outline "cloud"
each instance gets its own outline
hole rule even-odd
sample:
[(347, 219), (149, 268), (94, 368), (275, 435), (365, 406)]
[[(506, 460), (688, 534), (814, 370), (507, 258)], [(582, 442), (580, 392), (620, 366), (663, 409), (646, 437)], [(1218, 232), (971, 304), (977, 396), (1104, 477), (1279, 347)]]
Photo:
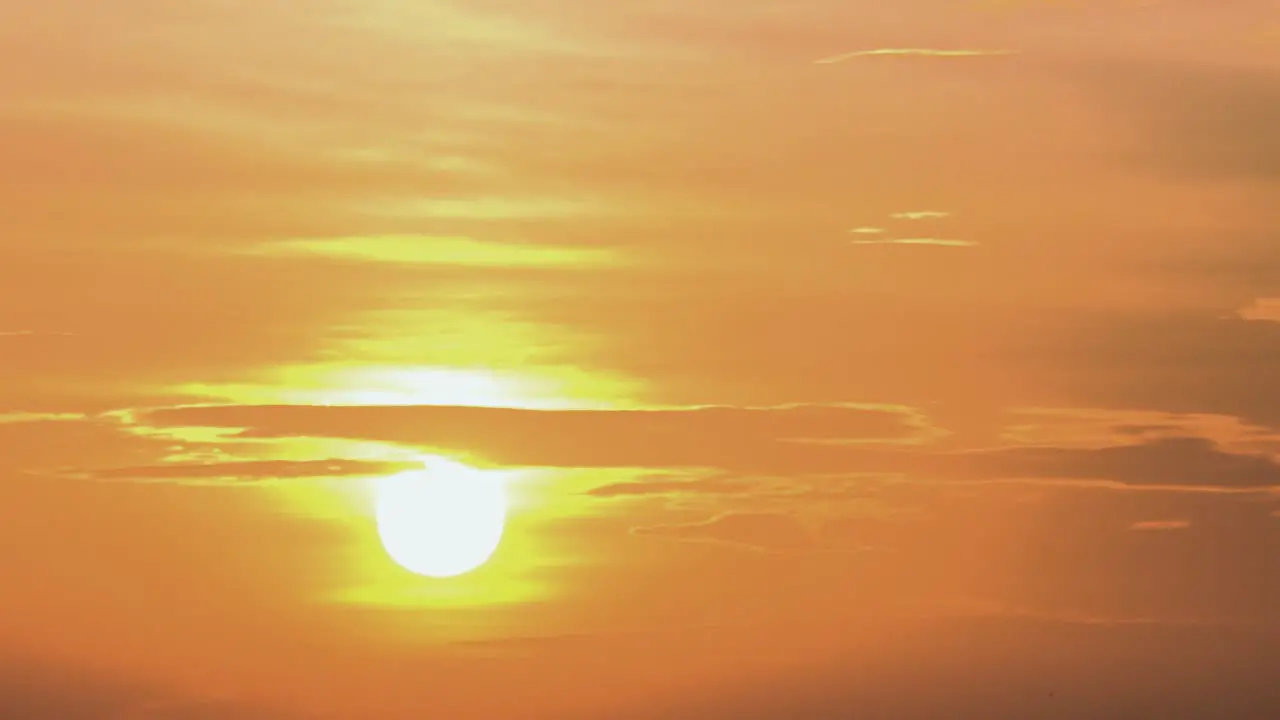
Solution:
[(1082, 314), (1043, 338), (1034, 356), (1047, 382), (1054, 384), (1060, 394), (1082, 405), (1116, 410), (1137, 408), (1160, 412), (1210, 414), (1239, 417), (1243, 422), (1280, 429), (1280, 406), (1272, 400), (1280, 394), (1280, 367), (1274, 360), (1280, 356), (1280, 323), (1227, 317), (1223, 312), (1154, 311), (1150, 312)]
[(1115, 410), (1047, 408), (1016, 408), (1006, 411), (1008, 421), (1001, 434), (1001, 441), (1019, 445), (1028, 445), (1095, 448), (1163, 437), (1201, 437), (1211, 440), (1223, 449), (1233, 452), (1269, 449), (1280, 436), (1263, 426), (1249, 424), (1234, 415), (1190, 414), (1135, 410)]
[(202, 463), (177, 463), (98, 469), (87, 472), (88, 476), (96, 479), (151, 480), (215, 479), (252, 481), (257, 480), (299, 478), (355, 477), (384, 475), (423, 467), (418, 463), (365, 461), (346, 459), (322, 459), (301, 461), (272, 460)]
[(87, 415), (76, 413), (49, 413), (27, 412), (9, 412), (0, 414), (0, 425), (22, 423), (69, 421), (80, 421), (88, 419)]
[(943, 218), (949, 216), (949, 212), (937, 211), (911, 211), (907, 212), (892, 213), (891, 217), (895, 219), (913, 220)]
[(127, 709), (119, 715), (110, 716), (109, 720), (319, 720), (311, 716), (281, 711), (277, 709), (257, 707), (232, 701), (191, 699), (140, 703)]
[(707, 468), (757, 475), (867, 473), (903, 474), (914, 478), (958, 481), (1037, 480), (1097, 481), (1152, 487), (1255, 489), (1280, 486), (1280, 464), (1265, 454), (1228, 452), (1212, 440), (1199, 437), (1154, 437), (1139, 443), (1092, 447), (1017, 446), (975, 450), (938, 450), (918, 443), (937, 437), (924, 419), (908, 409), (843, 406), (795, 406), (775, 408), (710, 407), (679, 410), (613, 411), (577, 410), (566, 411), (434, 406), (360, 407), (268, 406), (221, 406), (160, 409), (140, 414), (139, 421), (164, 426), (198, 426), (243, 428), (243, 437), (335, 437), (398, 443), (437, 450), (467, 453), (503, 466)]
[(1157, 530), (1180, 530), (1189, 528), (1191, 524), (1187, 521), (1183, 520), (1157, 520), (1155, 521), (1139, 521), (1130, 526), (1130, 529), (1142, 531)]
[(21, 302), (0, 302), (0, 319), (23, 308), (39, 308), (42, 315), (74, 335), (47, 342), (34, 342), (35, 338), (5, 345), (5, 372), (24, 377), (24, 383), (0, 383), (0, 406), (38, 411), (56, 403), (74, 409), (119, 407), (118, 402), (139, 402), (163, 393), (163, 386), (295, 359), (323, 342), (321, 329), (371, 303), (371, 297), (395, 285), (397, 277), (378, 268), (333, 268), (312, 262), (292, 265), (287, 272), (260, 261), (193, 250), (154, 254), (115, 247), (78, 248), (74, 253), (56, 248), (0, 249), (0, 292)]
[(1040, 447), (1028, 447), (958, 453), (949, 456), (960, 464), (956, 473), (971, 479), (995, 479), (999, 477), (1092, 479), (1113, 481), (1136, 486), (1217, 486), (1231, 488), (1262, 488), (1280, 485), (1280, 463), (1265, 454), (1240, 454), (1225, 452), (1209, 439), (1194, 437), (1161, 437), (1139, 444), (1089, 449)]
[(70, 467), (121, 466), (156, 462), (170, 452), (175, 443), (170, 439), (140, 436), (130, 432), (130, 428), (113, 419), (65, 413), (0, 413), (0, 471), (15, 469), (48, 472)]
[(1249, 305), (1238, 310), (1237, 314), (1241, 319), (1274, 322), (1280, 322), (1280, 298), (1257, 298)]
[(608, 484), (590, 489), (587, 494), (595, 497), (606, 498), (621, 498), (650, 495), (676, 494), (759, 495), (767, 482), (759, 478), (736, 476), (728, 474), (721, 474), (690, 479), (673, 478), (666, 475), (625, 482)]
[(363, 237), (288, 240), (267, 242), (249, 250), (249, 254), (275, 256), (325, 257), (349, 261), (477, 267), (516, 268), (562, 267), (595, 268), (616, 264), (617, 257), (608, 250), (596, 248), (560, 247), (544, 244), (485, 242), (466, 237), (412, 236), (369, 236)]
[(974, 247), (979, 244), (973, 241), (933, 238), (900, 238), (898, 239), (852, 240), (849, 244), (860, 245), (897, 245), (920, 246), (965, 247)]
[[(20, 205), (9, 219), (24, 244), (82, 245), (84, 237), (111, 238), (123, 248), (169, 244), (174, 237), (185, 240), (187, 251), (242, 245), (287, 234), (294, 236), (332, 232), (333, 227), (366, 229), (374, 223), (360, 215), (358, 203), (380, 197), (413, 195), (424, 192), (459, 192), (480, 187), (476, 179), (396, 159), (374, 162), (347, 159), (300, 143), (280, 141), (257, 125), (290, 127), (290, 121), (264, 113), (268, 119), (246, 127), (190, 127), (177, 118), (113, 114), (107, 111), (43, 111), (0, 117), (0, 131), (16, 149), (10, 161), (20, 182), (0, 182), (0, 196)], [(214, 115), (205, 108), (191, 108), (199, 117)], [(68, 212), (50, 213), (52, 207), (62, 207)], [(235, 108), (235, 96), (223, 100)], [(240, 109), (251, 118), (261, 114)], [(308, 133), (294, 125), (300, 137)]]
[[(926, 245), (950, 247), (969, 247), (978, 246), (976, 242), (952, 239), (925, 237), (909, 237), (905, 238), (881, 238), (852, 240), (849, 244), (862, 245)], [(909, 211), (890, 214), (891, 219), (912, 221), (944, 218), (950, 216), (949, 212), (924, 210), (925, 211)], [(879, 234), (886, 231), (877, 227), (859, 227), (848, 231), (854, 234)]]
[[(529, 165), (564, 167), (541, 150), (557, 146), (556, 160), (587, 150), (584, 144), (551, 139), (579, 135), (591, 122), (542, 90), (513, 90), (519, 73), (543, 58), (617, 57), (632, 52), (624, 41), (572, 28), (574, 23), (519, 7), (494, 13), (442, 2), (425, 9), (376, 0), (356, 8), (326, 1), (307, 15), (235, 0), (216, 10), (193, 6), (157, 11), (148, 0), (121, 0), (112, 14), (83, 10), (71, 19), (56, 9), (33, 9), (18, 24), (36, 41), (4, 44), (0, 59), (4, 84), (18, 83), (12, 110), (0, 119), (12, 181), (0, 179), (0, 198), (15, 207), (6, 217), (19, 244), (78, 244), (110, 237), (121, 247), (177, 245), (191, 252), (297, 237), (421, 232), (428, 216), (432, 226), (575, 217), (600, 209), (591, 183), (550, 181)], [(467, 67), (485, 66), (484, 83), (456, 75), (457, 66), (434, 62), (444, 46)], [(37, 81), (7, 69), (39, 66)], [(249, 24), (264, 42), (239, 43)], [(360, 58), (358, 62), (333, 64), (333, 57)], [(165, 40), (138, 54), (155, 36)], [(529, 187), (557, 187), (531, 195)]]
[(794, 552), (814, 550), (818, 547), (813, 537), (804, 525), (791, 515), (775, 513), (726, 513), (704, 521), (689, 523), (634, 527), (631, 532), (636, 535), (662, 537), (686, 541), (715, 543), (734, 548), (768, 552)]
[(607, 207), (603, 204), (582, 198), (477, 195), (469, 198), (411, 198), (399, 200), (376, 200), (358, 205), (361, 211), (395, 220), (468, 221), (478, 222), (493, 221), (571, 220), (628, 210), (615, 206)]
[(142, 413), (139, 421), (167, 426), (209, 426), (243, 428), (247, 437), (317, 436), (369, 439), (435, 449), (474, 453), (481, 459), (504, 465), (583, 467), (648, 467), (805, 468), (816, 455), (820, 466), (845, 453), (843, 447), (816, 445), (811, 441), (860, 441), (903, 442), (927, 439), (936, 434), (918, 414), (908, 408), (825, 405), (798, 405), (772, 408), (711, 407), (662, 410), (610, 411), (580, 410), (527, 410), (487, 407), (418, 406), (384, 407), (242, 406), (171, 408)]
[(839, 459), (816, 454), (809, 469), (831, 472), (842, 471), (868, 473), (898, 474), (923, 480), (983, 482), (1003, 480), (1044, 481), (1091, 481), (1117, 483), (1135, 487), (1145, 487), (1256, 490), (1280, 487), (1280, 464), (1270, 455), (1259, 453), (1234, 453), (1225, 451), (1211, 440), (1195, 437), (1156, 437), (1137, 444), (1113, 445), (1099, 448), (1035, 447), (1012, 447), (980, 450), (932, 451), (926, 448), (896, 449), (846, 447)]
[(814, 61), (815, 64), (834, 64), (858, 57), (871, 56), (905, 56), (928, 57), (977, 57), (1011, 55), (1018, 52), (1010, 50), (952, 49), (920, 48), (880, 48), (867, 50), (855, 51), (831, 56)]
[(71, 333), (31, 330), (16, 330), (12, 331), (0, 331), (0, 338), (27, 337), (52, 336), (71, 336)]

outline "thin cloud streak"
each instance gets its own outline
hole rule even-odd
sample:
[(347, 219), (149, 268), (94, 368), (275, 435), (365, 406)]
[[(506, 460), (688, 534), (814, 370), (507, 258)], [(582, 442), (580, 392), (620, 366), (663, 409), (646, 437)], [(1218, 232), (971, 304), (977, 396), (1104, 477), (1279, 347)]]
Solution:
[(336, 458), (302, 461), (268, 460), (229, 462), (191, 463), (176, 463), (131, 467), (118, 467), (90, 471), (84, 474), (89, 478), (103, 480), (164, 480), (213, 479), (247, 481), (290, 479), (310, 479), (377, 476), (422, 468), (422, 463), (353, 460)]
[(248, 250), (248, 254), (278, 257), (321, 257), (360, 262), (376, 262), (403, 265), (428, 265), (507, 268), (569, 267), (593, 268), (618, 264), (616, 255), (607, 249), (560, 247), (547, 244), (487, 242), (465, 237), (441, 236), (371, 236), (361, 237), (287, 240), (266, 243)]
[(1270, 454), (1254, 451), (1232, 452), (1207, 437), (1190, 436), (1150, 438), (1138, 444), (1118, 442), (1100, 447), (1018, 446), (949, 451), (931, 444), (940, 434), (927, 417), (906, 409), (805, 406), (767, 409), (729, 408), (629, 411), (569, 411), (433, 406), (376, 407), (258, 406), (209, 406), (159, 409), (141, 415), (139, 421), (154, 427), (236, 428), (241, 438), (325, 437), (400, 444), (425, 450), (459, 453), (508, 467), (617, 468), (711, 468), (740, 474), (785, 476), (874, 473), (921, 479), (979, 482), (1002, 481), (1098, 481), (1150, 487), (1219, 488), (1253, 492), (1280, 486), (1280, 465)]
[(815, 60), (813, 64), (835, 64), (858, 57), (875, 56), (909, 56), (932, 57), (973, 57), (1000, 56), (1018, 54), (1019, 51), (1009, 50), (951, 49), (921, 48), (880, 48), (876, 49), (849, 52)]
[(899, 238), (901, 239), (852, 240), (848, 243), (855, 245), (899, 245), (922, 246), (965, 247), (975, 247), (979, 245), (977, 242), (953, 239), (925, 238)]
[(1130, 529), (1140, 531), (1157, 531), (1180, 530), (1186, 529), (1192, 526), (1190, 522), (1183, 520), (1158, 520), (1154, 521), (1143, 521), (1137, 522), (1130, 526)]
[(943, 211), (911, 211), (907, 212), (892, 213), (891, 217), (896, 219), (914, 220), (940, 218), (948, 217), (950, 213)]

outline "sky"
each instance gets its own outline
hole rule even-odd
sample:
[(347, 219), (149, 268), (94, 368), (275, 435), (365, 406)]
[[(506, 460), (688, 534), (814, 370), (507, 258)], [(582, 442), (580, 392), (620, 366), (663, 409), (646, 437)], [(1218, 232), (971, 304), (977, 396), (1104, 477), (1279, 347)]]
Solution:
[[(0, 717), (88, 720), (565, 719), (1254, 718), (1280, 712), (1280, 341), (1280, 5), (1273, 0), (912, 0), (467, 0), (112, 0), (0, 0), (0, 624)], [(508, 513), (499, 549), (476, 571), (444, 580), (407, 572), (379, 544), (379, 487), (444, 458), (502, 482)]]

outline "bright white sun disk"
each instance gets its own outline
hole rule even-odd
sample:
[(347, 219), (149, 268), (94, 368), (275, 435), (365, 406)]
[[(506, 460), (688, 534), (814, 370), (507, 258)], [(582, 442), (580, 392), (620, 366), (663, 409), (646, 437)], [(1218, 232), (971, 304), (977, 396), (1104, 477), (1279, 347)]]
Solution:
[(382, 545), (392, 560), (409, 571), (429, 577), (444, 578), (464, 574), (484, 564), (498, 548), (505, 526), (506, 500), (497, 473), (486, 473), (449, 460), (433, 459), (427, 463), (427, 470), (407, 472), (381, 479), (376, 492), (376, 523)]

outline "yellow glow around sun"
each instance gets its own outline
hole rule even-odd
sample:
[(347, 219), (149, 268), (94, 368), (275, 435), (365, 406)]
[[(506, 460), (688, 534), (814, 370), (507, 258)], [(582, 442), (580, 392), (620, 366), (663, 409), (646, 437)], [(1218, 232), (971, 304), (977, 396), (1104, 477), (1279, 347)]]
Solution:
[(443, 458), (428, 460), (426, 470), (402, 473), (381, 479), (376, 489), (375, 512), (378, 534), (385, 551), (400, 566), (419, 575), (438, 578), (454, 577), (478, 568), (492, 556), (501, 542), (506, 520), (506, 501), (501, 483), (492, 475)]
[(545, 409), (615, 408), (632, 405), (644, 385), (638, 379), (595, 369), (583, 363), (599, 351), (590, 341), (555, 327), (519, 318), (502, 307), (511, 300), (487, 285), (463, 285), (444, 292), (448, 298), (430, 309), (380, 311), (355, 315), (352, 326), (335, 328), (335, 334), (312, 362), (264, 367), (228, 382), (193, 383), (157, 388), (157, 392), (178, 393), (203, 403), (337, 405), (445, 405)]
[(176, 389), (180, 392), (230, 403), (264, 404), (351, 405), (459, 405), (489, 407), (516, 407), (537, 409), (600, 408), (626, 404), (616, 399), (628, 397), (633, 384), (570, 367), (540, 368), (509, 371), (473, 368), (358, 365), (335, 364), (279, 368), (262, 384), (185, 385)]

